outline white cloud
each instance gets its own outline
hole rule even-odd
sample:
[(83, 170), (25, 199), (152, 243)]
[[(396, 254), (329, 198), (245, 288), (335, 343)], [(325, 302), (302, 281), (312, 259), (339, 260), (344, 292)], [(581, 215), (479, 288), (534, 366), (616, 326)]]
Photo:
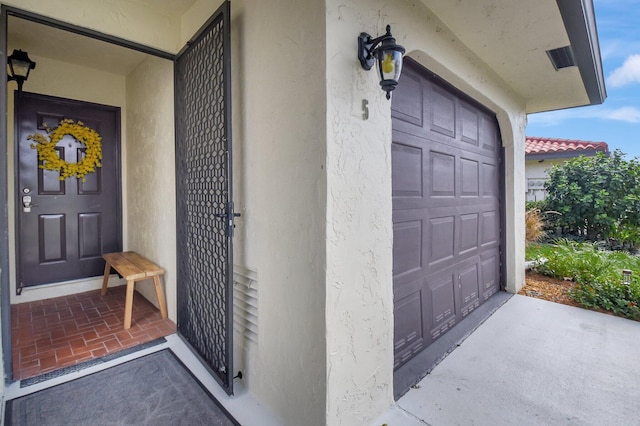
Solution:
[(614, 70), (610, 75), (607, 83), (613, 87), (620, 87), (634, 83), (640, 83), (640, 54), (635, 54), (628, 57), (625, 61), (622, 66)]
[(544, 126), (554, 126), (559, 124), (567, 120), (575, 118), (579, 118), (574, 110), (560, 110), (548, 112), (538, 113), (528, 115), (528, 124), (532, 124)]
[(631, 123), (640, 123), (640, 109), (633, 107), (622, 107), (617, 109), (609, 110), (605, 110), (605, 114), (603, 118), (614, 120), (623, 121)]
[(581, 108), (562, 110), (543, 113), (530, 114), (528, 117), (528, 123), (543, 126), (553, 126), (569, 120), (580, 119), (598, 119), (620, 121), (631, 123), (640, 123), (640, 108), (634, 107), (606, 108), (589, 107), (585, 108)]

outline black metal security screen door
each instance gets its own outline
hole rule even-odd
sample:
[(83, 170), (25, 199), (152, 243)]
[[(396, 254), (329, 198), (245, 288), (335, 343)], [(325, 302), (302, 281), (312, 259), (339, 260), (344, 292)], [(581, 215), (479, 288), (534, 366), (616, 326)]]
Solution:
[(218, 381), (228, 394), (233, 394), (233, 373), (232, 258), (233, 208), (232, 197), (230, 97), (230, 2), (225, 2), (204, 27), (178, 56), (175, 67), (176, 111), (176, 152), (178, 285), (178, 331), (211, 370)]

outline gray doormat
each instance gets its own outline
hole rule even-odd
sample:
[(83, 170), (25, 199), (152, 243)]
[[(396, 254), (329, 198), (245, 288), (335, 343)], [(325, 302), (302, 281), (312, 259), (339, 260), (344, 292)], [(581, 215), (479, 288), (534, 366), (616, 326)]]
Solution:
[(163, 350), (90, 375), (6, 402), (5, 425), (69, 426), (74, 425), (235, 425), (239, 424), (213, 397), (170, 350)]

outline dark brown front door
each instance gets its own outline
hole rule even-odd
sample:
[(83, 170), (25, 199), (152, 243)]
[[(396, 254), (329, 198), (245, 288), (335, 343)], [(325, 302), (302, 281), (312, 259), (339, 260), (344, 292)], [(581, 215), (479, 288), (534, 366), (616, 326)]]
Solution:
[(407, 60), (401, 80), (393, 96), (392, 186), (394, 239), (393, 253), (395, 342), (394, 366), (397, 373), (420, 376), (425, 371), (419, 366), (408, 365), (413, 361), (420, 362), (418, 354), (452, 329), (500, 289), (501, 198), (501, 142), (495, 116), (440, 81), (414, 62)]
[[(102, 275), (105, 263), (100, 256), (105, 252), (120, 251), (122, 245), (120, 187), (120, 108), (27, 93), (16, 97), (16, 123), (18, 163), (16, 193), (18, 264), (18, 287), (25, 287)], [(58, 172), (40, 169), (37, 151), (30, 146), (35, 142), (28, 139), (29, 134), (45, 133), (45, 126), (55, 128), (63, 118), (79, 121), (98, 132), (102, 138), (102, 167), (87, 175), (84, 182), (73, 176), (61, 181)], [(85, 146), (67, 134), (56, 146), (59, 157), (68, 162), (76, 162), (84, 156)]]

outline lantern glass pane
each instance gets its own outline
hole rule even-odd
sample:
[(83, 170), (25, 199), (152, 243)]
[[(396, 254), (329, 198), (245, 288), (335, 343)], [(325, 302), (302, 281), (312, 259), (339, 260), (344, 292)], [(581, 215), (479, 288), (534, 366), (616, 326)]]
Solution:
[(11, 70), (11, 75), (15, 77), (22, 77), (26, 79), (29, 73), (30, 69), (30, 64), (31, 63), (19, 60), (13, 59), (9, 61), (9, 63)]
[(381, 80), (398, 80), (401, 72), (402, 64), (402, 52), (393, 50), (385, 50), (378, 53), (378, 68)]

